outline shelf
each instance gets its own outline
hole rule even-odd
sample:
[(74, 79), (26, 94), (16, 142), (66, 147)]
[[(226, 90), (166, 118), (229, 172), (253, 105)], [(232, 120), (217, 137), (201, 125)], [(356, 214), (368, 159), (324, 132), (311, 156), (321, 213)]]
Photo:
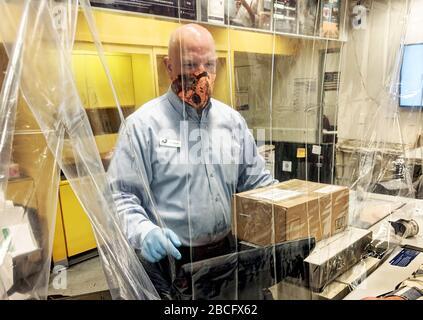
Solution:
[(155, 15), (144, 13), (113, 9), (97, 7), (92, 7), (93, 11), (102, 11), (110, 13), (116, 13), (122, 15), (148, 18), (156, 20), (177, 23), (195, 23), (206, 26), (215, 27), (223, 29), (245, 31), (266, 34), (288, 37), (296, 39), (300, 39), (326, 41), (345, 42), (348, 40), (344, 37), (334, 38), (315, 36), (304, 35), (296, 33), (291, 33), (279, 32), (265, 29), (255, 28), (251, 28), (227, 24), (223, 24), (206, 22), (199, 20), (194, 20), (162, 16)]
[[(167, 48), (170, 35), (181, 24), (178, 22), (194, 22), (189, 20), (181, 20), (170, 18), (153, 16), (145, 14), (111, 10), (111, 9), (96, 8), (92, 11), (96, 21), (97, 30), (100, 38), (106, 45), (115, 44), (129, 46)], [(201, 22), (196, 23), (207, 26), (215, 41), (217, 52), (233, 52), (235, 51), (267, 54), (286, 55), (293, 55), (300, 40), (315, 40), (324, 41), (334, 45), (344, 43), (345, 39), (334, 39), (309, 36), (285, 33), (281, 33), (265, 30), (227, 25), (220, 25)], [(75, 40), (78, 43), (92, 43), (93, 40), (87, 23), (82, 13), (80, 12)]]

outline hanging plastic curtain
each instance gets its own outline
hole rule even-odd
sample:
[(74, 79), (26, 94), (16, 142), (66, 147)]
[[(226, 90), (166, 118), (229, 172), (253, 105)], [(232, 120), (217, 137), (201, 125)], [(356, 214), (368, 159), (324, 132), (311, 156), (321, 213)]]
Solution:
[[(407, 156), (417, 146), (416, 142), (421, 134), (421, 109), (415, 106), (405, 110), (401, 102), (405, 96), (401, 91), (407, 85), (401, 82), (402, 65), (406, 62), (407, 39), (412, 36), (416, 21), (411, 20), (408, 24), (410, 12), (414, 12), (413, 7), (420, 5), (418, 1), (392, 1), (387, 4), (375, 1), (368, 5), (369, 13), (362, 25), (355, 24), (349, 32), (349, 38), (344, 52), (342, 70), (342, 82), (340, 94), (338, 159), (340, 169), (337, 176), (340, 183), (350, 185), (353, 206), (350, 217), (352, 225), (368, 228), (383, 218), (399, 209), (407, 203), (415, 203), (411, 199), (415, 198), (416, 192), (413, 183), (416, 179), (415, 165), (417, 159)], [(392, 229), (386, 220), (386, 225), (380, 229), (383, 240), (389, 241)], [(377, 194), (391, 195), (390, 201), (384, 202), (385, 197)], [(400, 209), (413, 214), (410, 205), (409, 210)]]
[[(141, 58), (104, 50), (89, 0), (79, 2), (81, 11), (78, 22), (88, 25), (90, 45), (77, 43), (73, 52), (79, 3), (68, 1), (1, 1), (0, 35), (9, 58), (1, 96), (1, 185), (3, 193), (0, 252), (2, 298), (41, 298), (46, 297), (60, 168), (90, 220), (112, 298), (118, 299), (341, 299), (356, 288), (412, 234), (403, 225), (421, 223), (421, 205), (418, 201), (418, 149), (422, 126), (420, 104), (414, 102), (422, 87), (406, 91), (402, 66), (407, 57), (414, 22), (409, 15), (422, 1), (370, 1), (359, 4), (354, 1), (212, 1), (197, 1), (198, 23), (189, 23), (189, 9), (180, 4), (171, 10), (174, 18), (165, 30), (169, 41), (152, 65), (158, 69), (158, 92), (149, 97), (146, 86), (135, 90), (135, 76), (123, 84), (116, 81), (118, 75), (140, 65)], [(20, 160), (29, 144), (36, 168), (27, 171), (33, 185), (24, 202), (10, 197), (12, 162)], [(24, 234), (31, 237), (35, 249), (18, 256), (16, 236)], [(128, 10), (127, 2), (114, 1), (115, 8)], [(37, 217), (38, 229), (32, 220), (25, 225), (21, 217)], [(137, 100), (131, 90), (151, 98)], [(39, 142), (32, 145), (22, 134)], [(14, 220), (18, 209), (22, 220)], [(350, 13), (356, 12), (351, 25)], [(23, 121), (32, 115), (32, 123)], [(15, 265), (32, 274), (24, 274)], [(104, 6), (105, 1), (91, 1)], [(22, 162), (22, 169), (31, 164)], [(23, 123), (19, 120), (21, 106)]]
[[(162, 89), (161, 96), (145, 104), (127, 119), (121, 129), (108, 173), (118, 214), (123, 222), (123, 230), (162, 299), (320, 299), (343, 298), (387, 258), (407, 233), (396, 233), (395, 224), (380, 220), (391, 214), (399, 198), (385, 200), (385, 217), (378, 208), (376, 218), (370, 214), (379, 197), (364, 173), (377, 170), (373, 161), (367, 162), (367, 151), (376, 152), (375, 146), (387, 144), (375, 127), (385, 128), (391, 123), (384, 118), (370, 123), (369, 137), (359, 137), (358, 142), (368, 146), (357, 170), (359, 178), (349, 174), (350, 181), (339, 180), (340, 165), (336, 147), (343, 131), (338, 122), (347, 116), (343, 110), (356, 96), (356, 91), (349, 91), (350, 83), (360, 84), (356, 79), (342, 81), (354, 76), (348, 55), (354, 54), (354, 41), (357, 23), (350, 27), (347, 19), (357, 4), (339, 1), (299, 1), (298, 8), (295, 1), (253, 1), (235, 5), (231, 1), (212, 5), (201, 2), (201, 21), (227, 25), (225, 27), (206, 24), (202, 27), (186, 23), (186, 8), (178, 8), (178, 22), (169, 34), (169, 46), (161, 61), (165, 75), (158, 79)], [(403, 37), (407, 26), (409, 3), (395, 2), (378, 8), (377, 2), (372, 2), (365, 32), (374, 35), (384, 22), (383, 17), (402, 22), (393, 32), (384, 33), (388, 50), (384, 53), (385, 73), (389, 90), (381, 91), (380, 113), (397, 110), (395, 91), (402, 51)], [(355, 218), (362, 208), (369, 210), (364, 216), (371, 221), (364, 225)], [(410, 187), (411, 180), (402, 169), (405, 184)], [(394, 128), (402, 128), (398, 117)], [(368, 71), (380, 77), (381, 71)], [(350, 274), (349, 282), (341, 277)], [(265, 29), (264, 34), (257, 33), (257, 29)], [(357, 149), (360, 158), (364, 149)], [(411, 200), (409, 208), (416, 210)]]
[[(314, 299), (333, 278), (329, 279), (325, 276), (311, 273), (317, 269), (312, 264), (316, 257), (324, 259), (324, 252), (317, 247), (346, 229), (348, 212), (348, 187), (328, 186), (333, 183), (333, 154), (336, 141), (333, 135), (336, 125), (336, 98), (338, 90), (340, 54), (345, 40), (345, 22), (347, 18), (345, 3), (336, 1), (329, 3), (318, 1), (271, 1), (273, 36), (271, 40), (271, 54), (257, 54), (253, 45), (250, 52), (235, 52), (235, 63), (234, 67), (236, 79), (235, 91), (241, 102), (237, 108), (247, 121), (249, 127), (255, 131), (260, 153), (264, 158), (266, 167), (277, 181), (271, 187), (239, 193), (235, 197), (235, 225), (237, 236), (242, 242), (271, 248), (270, 271), (271, 277), (265, 289), (260, 287), (262, 299)], [(326, 91), (325, 75), (332, 74), (331, 87)], [(330, 10), (328, 23), (322, 22), (324, 10)], [(258, 1), (264, 11), (268, 4)], [(341, 273), (341, 269), (335, 271)]]
[[(111, 293), (114, 298), (136, 299), (155, 299), (157, 294), (134, 252), (123, 235), (110, 189), (87, 116), (78, 94), (70, 67), (72, 42), (75, 30), (77, 3), (72, 1), (50, 3), (46, 1), (29, 2), (29, 1), (10, 2), (4, 1), (1, 5), (1, 10), (4, 14), (1, 24), (1, 36), (10, 59), (9, 72), (11, 79), (3, 85), (8, 96), (3, 99), (6, 112), (1, 114), (13, 114), (13, 103), (16, 99), (16, 91), (7, 87), (12, 85), (19, 86), (25, 101), (37, 122), (49, 149), (67, 178), (89, 217), (93, 227), (104, 270)], [(58, 172), (50, 167), (39, 173), (35, 186), (35, 192), (39, 192), (46, 183), (50, 188), (41, 200), (45, 203), (38, 203), (38, 210), (44, 210), (33, 215), (45, 219), (38, 233), (34, 232), (35, 227), (24, 226), (24, 230), (2, 232), (5, 238), (5, 271), (11, 275), (10, 283), (3, 284), (7, 297), (46, 298), (51, 252), (51, 247), (57, 203)], [(16, 260), (15, 256), (21, 257), (18, 245), (20, 236), (32, 239), (34, 248), (26, 248), (21, 260)], [(5, 227), (9, 223), (17, 224), (13, 220), (18, 215), (8, 209), (4, 211)], [(29, 275), (20, 273), (19, 267), (31, 273), (35, 281), (28, 283)], [(29, 249), (41, 251), (41, 256), (35, 259)], [(81, 2), (89, 19), (89, 4)], [(46, 181), (48, 169), (57, 175)], [(49, 151), (39, 152), (40, 163)], [(14, 276), (19, 276), (27, 287), (14, 280)], [(19, 69), (19, 62), (26, 66)], [(33, 270), (33, 266), (42, 266), (36, 270)]]
[(421, 108), (416, 105), (406, 109), (401, 101), (406, 98), (405, 88), (412, 82), (403, 78), (404, 66), (407, 62), (407, 48), (411, 38), (416, 36), (414, 29), (418, 24), (417, 13), (422, 1), (368, 1), (357, 3), (353, 1), (350, 5), (351, 12), (355, 13), (342, 56), (338, 119), (338, 141), (336, 153), (336, 182), (350, 187), (350, 210), (349, 223), (352, 227), (372, 231), (371, 240), (353, 274), (354, 281), (349, 283), (351, 294), (350, 298), (354, 299), (371, 292), (364, 282), (360, 287), (361, 282), (388, 259), (392, 259), (391, 264), (395, 264), (404, 245), (417, 241), (421, 219), (421, 201), (416, 199), (416, 183), (419, 179), (418, 169), (415, 165), (421, 161), (421, 155), (416, 157), (417, 141), (422, 129)]

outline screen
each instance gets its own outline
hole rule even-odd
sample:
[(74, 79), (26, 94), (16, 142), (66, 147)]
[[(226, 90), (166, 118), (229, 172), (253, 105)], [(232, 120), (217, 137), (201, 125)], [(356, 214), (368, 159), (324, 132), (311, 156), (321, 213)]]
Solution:
[(401, 71), (400, 98), (400, 107), (422, 107), (423, 93), (422, 89), (423, 85), (423, 44), (412, 44), (410, 45), (406, 45), (404, 49), (403, 61)]

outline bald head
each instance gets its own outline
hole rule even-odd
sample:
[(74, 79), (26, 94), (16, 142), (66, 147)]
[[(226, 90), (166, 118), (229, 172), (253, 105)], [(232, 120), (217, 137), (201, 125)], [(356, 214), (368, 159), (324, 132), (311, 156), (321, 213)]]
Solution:
[(207, 29), (197, 24), (188, 24), (178, 28), (174, 30), (170, 37), (169, 44), (169, 48), (168, 53), (171, 58), (175, 55), (178, 55), (181, 50), (184, 51), (184, 50), (197, 49), (210, 50), (214, 52), (215, 48), (214, 41), (213, 37)]
[(169, 40), (168, 57), (165, 58), (165, 65), (171, 80), (175, 79), (178, 75), (183, 74), (192, 73), (203, 69), (211, 73), (216, 73), (216, 60), (215, 45), (213, 37), (207, 29), (197, 24), (187, 24), (176, 29), (171, 35)]

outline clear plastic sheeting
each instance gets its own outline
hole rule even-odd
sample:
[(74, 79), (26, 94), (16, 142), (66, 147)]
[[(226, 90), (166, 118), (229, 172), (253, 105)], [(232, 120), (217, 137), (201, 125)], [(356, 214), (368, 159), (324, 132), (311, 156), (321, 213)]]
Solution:
[[(35, 118), (50, 150), (53, 154), (88, 214), (95, 232), (99, 252), (103, 262), (104, 271), (107, 276), (109, 287), (113, 297), (131, 299), (156, 297), (155, 291), (145, 274), (135, 254), (123, 237), (117, 221), (111, 193), (105, 176), (105, 172), (95, 142), (90, 125), (77, 91), (70, 66), (70, 57), (74, 28), (65, 28), (74, 24), (76, 20), (66, 23), (66, 18), (76, 19), (77, 3), (72, 1), (50, 3), (46, 1), (23, 2), (1, 2), (2, 10), (5, 14), (2, 20), (1, 35), (11, 61), (19, 61), (26, 67), (22, 69), (19, 85), (25, 101)], [(43, 266), (32, 275), (36, 278), (35, 284), (27, 288), (17, 285), (6, 297), (11, 297), (15, 292), (29, 298), (41, 298), (46, 297), (57, 200), (58, 174), (50, 181), (45, 179), (48, 171), (44, 168), (35, 185), (37, 192), (42, 188), (41, 183), (49, 188), (38, 206), (45, 209), (41, 213), (47, 217), (43, 232), (34, 236), (43, 254), (40, 261), (35, 261), (29, 256), (16, 264), (24, 269), (34, 265)], [(60, 13), (56, 6), (61, 6), (62, 21), (53, 24), (53, 11)], [(26, 32), (16, 32), (20, 21), (27, 27)], [(15, 44), (23, 43), (23, 51), (11, 51)], [(13, 220), (13, 214), (6, 211), (6, 221)], [(15, 267), (6, 265), (6, 270), (14, 272)], [(12, 234), (12, 243), (18, 239)], [(40, 152), (40, 160), (46, 155)], [(24, 236), (21, 231), (18, 236)]]
[[(406, 245), (422, 251), (422, 139), (421, 84), (411, 83), (405, 72), (412, 45), (423, 42), (416, 30), (420, 30), (422, 1), (253, 1), (250, 6), (196, 1), (197, 9), (177, 7), (151, 15), (133, 15), (91, 8), (89, 1), (0, 1), (0, 11), (5, 13), (0, 25), (0, 35), (9, 58), (1, 92), (1, 172), (2, 209), (0, 252), (2, 298), (46, 298), (60, 178), (69, 183), (91, 224), (109, 289), (114, 299), (341, 299), (353, 293), (374, 294), (378, 291), (361, 291), (372, 275), (387, 269), (386, 262)], [(25, 235), (33, 244), (22, 257), (14, 255), (13, 243)], [(91, 1), (96, 5), (130, 11), (136, 7), (120, 1)], [(156, 36), (134, 34), (131, 29), (144, 27)], [(193, 12), (201, 13), (199, 25), (187, 20)], [(16, 180), (18, 166), (27, 176)], [(29, 185), (13, 189), (15, 181)], [(21, 273), (37, 265), (30, 275)], [(124, 31), (117, 36), (114, 29)]]
[[(418, 154), (420, 146), (419, 138), (422, 130), (421, 107), (404, 108), (400, 103), (406, 87), (410, 85), (406, 79), (401, 79), (402, 66), (406, 63), (404, 51), (409, 45), (416, 27), (419, 22), (415, 8), (421, 5), (418, 1), (394, 1), (386, 5), (376, 1), (371, 3), (366, 29), (352, 29), (349, 33), (349, 40), (344, 51), (344, 70), (340, 95), (340, 123), (339, 142), (337, 148), (340, 169), (336, 176), (339, 182), (350, 185), (355, 204), (352, 219), (353, 224), (369, 226), (389, 214), (401, 208), (406, 203), (418, 196), (418, 183), (421, 172), (421, 158)], [(391, 195), (392, 203), (384, 203), (382, 197), (374, 199), (374, 194)], [(382, 54), (385, 58), (381, 60), (375, 48), (383, 44)], [(375, 31), (380, 30), (382, 21), (387, 25), (383, 27), (384, 33)], [(368, 200), (373, 202), (374, 210), (366, 204)], [(371, 38), (364, 39), (369, 33)], [(409, 14), (411, 20), (407, 25)]]
[[(405, 107), (401, 101), (411, 92), (406, 93), (406, 87), (422, 88), (420, 84), (404, 77), (405, 66), (408, 62), (406, 57), (407, 47), (418, 42), (416, 30), (421, 22), (421, 18), (418, 13), (422, 5), (421, 1), (369, 1), (362, 4), (365, 8), (366, 16), (361, 25), (356, 23), (348, 32), (348, 40), (343, 51), (341, 70), (341, 84), (339, 93), (338, 134), (338, 143), (336, 149), (336, 182), (350, 186), (350, 225), (373, 231), (372, 240), (368, 247), (369, 251), (360, 262), (362, 268), (369, 273), (382, 264), (396, 248), (418, 243), (422, 220), (421, 211), (422, 202), (419, 198), (419, 180), (421, 180), (421, 146), (422, 118), (421, 107), (415, 106)], [(359, 280), (351, 284), (351, 290), (358, 286), (356, 292), (364, 291)], [(405, 278), (416, 270), (411, 270)]]

